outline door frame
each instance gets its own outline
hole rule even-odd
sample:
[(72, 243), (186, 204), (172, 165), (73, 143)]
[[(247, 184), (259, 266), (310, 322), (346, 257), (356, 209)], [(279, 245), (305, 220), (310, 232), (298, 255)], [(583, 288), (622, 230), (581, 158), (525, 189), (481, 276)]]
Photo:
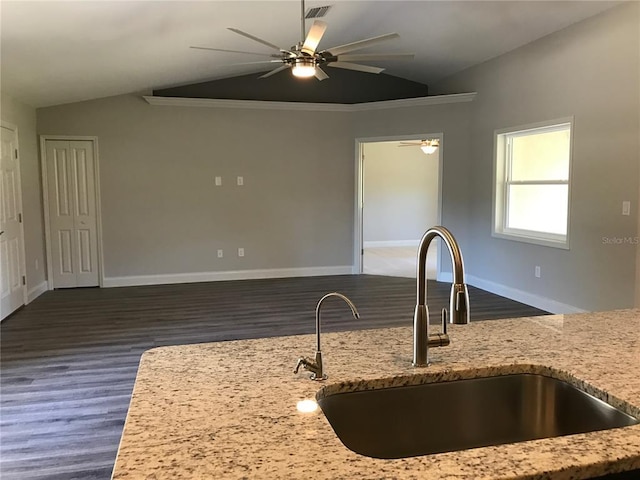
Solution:
[[(21, 152), (19, 138), (19, 129), (17, 125), (0, 119), (0, 126), (13, 131), (15, 135), (16, 145), (18, 152), (17, 158), (15, 159), (17, 166), (19, 195), (18, 195), (20, 203), (20, 213), (22, 216), (22, 220), (20, 223), (20, 239), (19, 244), (20, 266), (21, 270), (19, 275), (26, 280), (22, 281), (23, 306), (28, 304), (28, 289), (26, 275), (26, 259), (25, 244), (24, 223), (25, 219), (24, 212), (24, 205), (22, 191), (21, 157)], [(8, 317), (10, 314), (0, 319), (1, 321)]]
[(53, 280), (52, 267), (51, 238), (48, 193), (48, 175), (46, 161), (46, 141), (52, 140), (71, 141), (91, 141), (93, 145), (94, 159), (95, 204), (96, 208), (96, 227), (99, 287), (103, 288), (104, 284), (103, 253), (101, 212), (100, 178), (98, 140), (98, 136), (52, 135), (40, 135), (40, 144), (41, 164), (45, 230), (46, 261), (47, 267), (47, 283), (49, 291), (54, 289)]
[[(444, 134), (440, 132), (436, 133), (412, 134), (387, 136), (369, 137), (359, 137), (355, 139), (355, 202), (354, 225), (354, 245), (353, 249), (354, 259), (352, 270), (352, 274), (362, 274), (363, 270), (363, 231), (364, 185), (363, 145), (370, 143), (394, 141), (408, 141), (421, 140), (427, 138), (439, 139), (438, 158), (438, 190), (437, 195), (438, 199), (437, 220), (439, 225), (442, 220), (442, 191), (443, 169), (444, 147)], [(440, 251), (438, 246), (437, 263), (437, 279), (441, 280), (441, 264)]]

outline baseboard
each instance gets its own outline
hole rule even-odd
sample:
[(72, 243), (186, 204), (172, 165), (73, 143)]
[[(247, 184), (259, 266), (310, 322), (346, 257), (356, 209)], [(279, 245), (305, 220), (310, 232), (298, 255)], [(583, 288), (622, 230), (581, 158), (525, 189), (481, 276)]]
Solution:
[[(588, 311), (571, 305), (559, 302), (554, 300), (500, 284), (471, 275), (466, 275), (465, 278), (468, 284), (486, 291), (550, 312), (556, 314), (583, 313)], [(452, 282), (452, 273), (448, 272), (443, 272), (438, 277), (438, 281), (448, 282)]]
[(363, 241), (363, 248), (368, 248), (391, 247), (418, 247), (420, 240), (397, 240), (395, 241)]
[(176, 274), (147, 275), (115, 277), (105, 277), (102, 287), (116, 287), (150, 285), (204, 282), (238, 280), (317, 276), (340, 275), (352, 274), (352, 266), (333, 266), (327, 267), (292, 268), (278, 269), (245, 270), (216, 272), (204, 272)]
[(27, 296), (27, 304), (32, 302), (33, 301), (38, 297), (47, 291), (48, 291), (48, 281), (44, 281), (37, 285), (28, 291)]
[(452, 281), (452, 273), (450, 272), (444, 272), (438, 271), (436, 274), (436, 281), (441, 282), (447, 282), (451, 283)]

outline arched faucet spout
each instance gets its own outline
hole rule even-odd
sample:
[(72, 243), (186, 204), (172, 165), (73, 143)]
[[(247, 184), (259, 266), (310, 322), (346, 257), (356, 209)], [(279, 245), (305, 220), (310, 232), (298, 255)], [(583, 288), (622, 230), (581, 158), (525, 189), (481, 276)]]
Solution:
[(441, 226), (434, 226), (425, 232), (419, 245), (417, 259), (417, 299), (414, 317), (414, 337), (413, 366), (425, 366), (429, 364), (428, 353), (428, 347), (445, 346), (449, 344), (449, 338), (446, 332), (446, 311), (443, 312), (442, 324), (443, 332), (439, 334), (429, 335), (429, 313), (426, 301), (427, 296), (426, 261), (427, 253), (432, 240), (437, 237), (441, 238), (444, 244), (449, 251), (453, 267), (453, 281), (450, 298), (449, 307), (450, 323), (461, 324), (469, 324), (470, 316), (468, 290), (464, 280), (464, 264), (461, 251), (456, 240), (449, 230)]
[(316, 315), (315, 319), (316, 323), (316, 350), (314, 360), (303, 357), (299, 358), (293, 373), (296, 374), (301, 366), (306, 370), (311, 371), (311, 380), (324, 380), (328, 376), (324, 373), (323, 368), (320, 335), (321, 330), (320, 327), (321, 322), (320, 317), (321, 308), (325, 300), (334, 296), (340, 298), (345, 301), (350, 308), (353, 316), (357, 319), (360, 317), (357, 309), (351, 300), (345, 296), (336, 292), (325, 294), (318, 302), (316, 308)]
[(345, 301), (350, 308), (353, 316), (356, 320), (360, 317), (356, 307), (350, 299), (344, 295), (337, 292), (333, 292), (325, 295), (318, 301), (316, 308), (315, 318), (316, 324), (316, 335), (317, 345), (316, 350), (321, 352), (320, 337), (320, 325), (321, 321), (320, 318), (321, 307), (325, 300), (333, 296), (340, 298)]

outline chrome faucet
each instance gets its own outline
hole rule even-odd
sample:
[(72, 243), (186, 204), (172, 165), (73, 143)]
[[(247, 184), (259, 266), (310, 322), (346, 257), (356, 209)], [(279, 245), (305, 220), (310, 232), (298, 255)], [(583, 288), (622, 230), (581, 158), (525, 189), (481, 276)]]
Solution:
[(450, 323), (461, 324), (468, 324), (470, 320), (469, 300), (467, 287), (464, 281), (464, 268), (462, 255), (457, 242), (449, 230), (441, 226), (435, 226), (426, 231), (420, 242), (417, 259), (417, 302), (414, 315), (414, 327), (413, 363), (415, 367), (427, 366), (429, 362), (428, 351), (429, 347), (440, 347), (449, 345), (450, 341), (447, 331), (447, 312), (444, 308), (442, 314), (442, 333), (429, 335), (429, 313), (426, 301), (426, 261), (427, 253), (430, 243), (436, 236), (440, 237), (449, 250), (453, 266), (453, 281), (450, 298), (449, 307), (451, 318)]
[(320, 335), (320, 313), (323, 302), (328, 298), (334, 296), (338, 297), (345, 301), (350, 308), (354, 318), (359, 319), (359, 314), (355, 306), (348, 297), (336, 292), (325, 294), (318, 302), (316, 308), (316, 347), (315, 358), (313, 361), (304, 357), (299, 358), (293, 373), (297, 374), (301, 366), (306, 370), (311, 372), (310, 379), (319, 381), (324, 380), (328, 377), (323, 371)]

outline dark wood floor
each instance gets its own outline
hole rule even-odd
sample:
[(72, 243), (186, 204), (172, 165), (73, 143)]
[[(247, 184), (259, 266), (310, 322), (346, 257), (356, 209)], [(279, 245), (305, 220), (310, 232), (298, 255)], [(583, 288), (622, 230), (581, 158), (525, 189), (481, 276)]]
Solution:
[[(158, 346), (313, 333), (315, 303), (327, 292), (338, 291), (350, 297), (361, 312), (361, 320), (354, 320), (341, 302), (327, 302), (323, 310), (323, 332), (411, 325), (415, 299), (415, 280), (403, 278), (360, 275), (259, 280), (119, 288), (58, 290), (46, 293), (1, 323), (0, 477), (4, 480), (63, 479), (110, 479), (140, 356), (147, 349)], [(540, 310), (470, 287), (472, 321), (546, 314)], [(429, 282), (428, 302), (433, 316), (447, 303), (450, 285)]]

